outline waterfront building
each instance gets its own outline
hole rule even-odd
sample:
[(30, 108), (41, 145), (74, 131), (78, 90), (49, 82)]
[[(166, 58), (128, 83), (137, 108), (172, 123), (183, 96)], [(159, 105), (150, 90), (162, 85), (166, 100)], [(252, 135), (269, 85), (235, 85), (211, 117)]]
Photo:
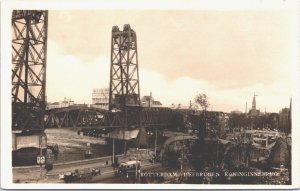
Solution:
[(141, 99), (141, 106), (144, 107), (162, 107), (162, 103), (160, 101), (154, 100), (153, 96), (152, 98), (152, 93), (150, 93), (150, 96), (143, 96)]
[(51, 109), (60, 108), (60, 103), (58, 102), (54, 102), (52, 103), (47, 103), (47, 109)]
[(95, 88), (94, 90), (93, 88), (92, 99), (92, 107), (94, 107), (102, 109), (108, 110), (109, 104), (109, 89), (107, 88)]
[(68, 99), (65, 97), (63, 101), (50, 103), (47, 103), (47, 109), (51, 109), (60, 108), (74, 106), (74, 101), (70, 99)]
[(206, 130), (206, 131), (215, 133), (219, 136), (222, 137), (225, 133), (229, 131), (229, 117), (228, 113), (221, 112), (217, 111), (208, 111), (200, 113), (200, 117), (202, 118), (203, 122), (202, 122)]
[(235, 111), (231, 111), (230, 114), (241, 114), (244, 113), (238, 110), (233, 110)]

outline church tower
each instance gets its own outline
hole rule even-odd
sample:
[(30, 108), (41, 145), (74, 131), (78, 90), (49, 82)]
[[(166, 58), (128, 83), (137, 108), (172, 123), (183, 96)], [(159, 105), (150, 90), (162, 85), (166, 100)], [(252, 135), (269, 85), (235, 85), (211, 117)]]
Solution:
[(256, 101), (255, 97), (258, 96), (254, 94), (252, 104), (251, 114), (255, 116), (256, 115), (257, 115), (256, 105)]

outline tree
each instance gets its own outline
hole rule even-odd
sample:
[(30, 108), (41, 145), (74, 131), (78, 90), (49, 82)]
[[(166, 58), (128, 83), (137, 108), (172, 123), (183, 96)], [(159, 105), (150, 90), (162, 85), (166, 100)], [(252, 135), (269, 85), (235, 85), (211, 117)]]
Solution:
[(273, 130), (277, 129), (278, 131), (279, 121), (279, 114), (277, 113), (271, 113), (268, 118), (269, 125), (272, 130)]
[(208, 96), (207, 98), (206, 94), (201, 94), (199, 93), (195, 98), (194, 100), (196, 104), (201, 105), (199, 106), (203, 109), (202, 110), (206, 111), (206, 110), (209, 106), (210, 105), (208, 101)]
[(240, 129), (241, 127), (246, 126), (245, 122), (247, 122), (246, 115), (242, 114), (232, 113), (229, 118), (229, 122), (228, 120), (231, 129), (233, 132), (233, 129), (238, 128)]

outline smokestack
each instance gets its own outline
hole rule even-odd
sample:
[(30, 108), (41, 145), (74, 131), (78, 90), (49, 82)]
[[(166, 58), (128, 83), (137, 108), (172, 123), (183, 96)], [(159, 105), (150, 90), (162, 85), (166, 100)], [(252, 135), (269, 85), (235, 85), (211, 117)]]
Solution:
[(265, 108), (265, 115), (266, 113), (266, 106)]
[(151, 106), (152, 96), (152, 92), (150, 92), (149, 103), (149, 109)]

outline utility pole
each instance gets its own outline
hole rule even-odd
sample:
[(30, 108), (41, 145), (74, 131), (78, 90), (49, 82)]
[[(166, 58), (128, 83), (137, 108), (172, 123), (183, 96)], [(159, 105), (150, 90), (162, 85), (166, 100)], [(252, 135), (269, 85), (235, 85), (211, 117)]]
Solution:
[(181, 168), (180, 166), (181, 172), (182, 174), (183, 168), (183, 164), (184, 150), (184, 134), (183, 136), (182, 149), (181, 163)]
[(149, 108), (151, 108), (152, 96), (152, 92), (150, 92), (149, 103)]
[(113, 156), (112, 160), (113, 166), (115, 162), (115, 139), (113, 137), (113, 153), (112, 158)]
[(137, 183), (137, 171), (138, 173), (137, 169), (137, 165), (138, 165), (137, 161), (137, 157), (135, 157), (136, 164), (135, 167), (135, 183)]
[(218, 161), (219, 155), (218, 157), (219, 153), (218, 154), (219, 150), (219, 140), (217, 138), (217, 149), (216, 158), (217, 158), (216, 162), (218, 165)]
[(40, 135), (39, 138), (39, 145), (40, 153), (38, 157), (37, 155), (37, 164), (41, 165), (40, 166), (40, 179), (42, 179), (43, 175), (43, 170), (42, 168), (46, 161), (46, 157), (44, 156), (43, 155), (42, 148), (43, 150), (43, 137), (45, 141), (45, 149), (46, 147), (47, 141), (47, 137), (43, 135)]
[[(42, 136), (39, 136), (39, 141), (40, 145), (39, 143), (40, 147), (40, 158), (42, 155)], [(42, 179), (42, 162), (40, 162), (40, 179)], [(41, 160), (40, 159), (40, 161), (41, 161)]]
[(156, 127), (155, 140), (155, 145), (154, 152), (155, 154), (154, 155), (156, 159), (156, 153), (157, 149), (156, 151), (157, 141), (157, 127)]

